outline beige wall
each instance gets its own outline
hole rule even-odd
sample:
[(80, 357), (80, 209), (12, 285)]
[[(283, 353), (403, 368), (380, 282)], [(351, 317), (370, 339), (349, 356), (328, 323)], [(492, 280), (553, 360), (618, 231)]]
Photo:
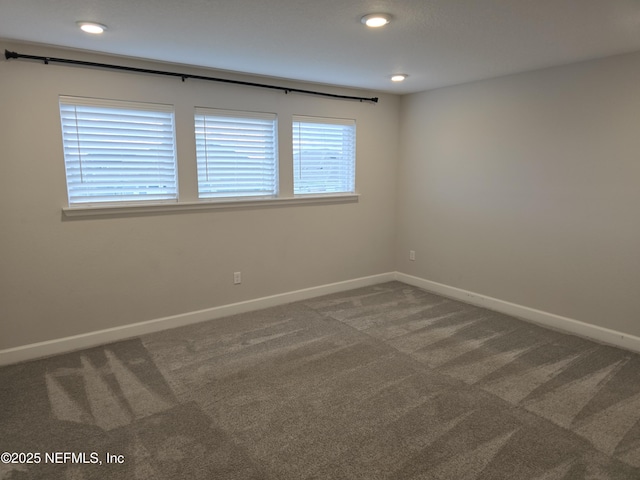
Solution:
[[(184, 84), (178, 79), (3, 59), (0, 63), (0, 315), (0, 350), (202, 309), (325, 284), (394, 271), (393, 244), (395, 240), (395, 180), (398, 146), (399, 97), (384, 94), (376, 105), (189, 80)], [(58, 105), (59, 94), (175, 104), (181, 199), (195, 199), (195, 148), (193, 144), (193, 106), (201, 106), (278, 113), (280, 131), (281, 191), (291, 194), (290, 118), (296, 114), (357, 119), (357, 189), (361, 196), (357, 203), (218, 210), (96, 219), (64, 220), (60, 209), (67, 204)], [(186, 68), (63, 51), (29, 45), (0, 42), (0, 47), (28, 54), (67, 57), (182, 71)], [(324, 86), (297, 85), (335, 93), (370, 96), (370, 92), (346, 91)], [(242, 271), (243, 284), (232, 285), (233, 271)], [(205, 75), (230, 76), (223, 72), (190, 70)], [(274, 82), (297, 86), (287, 80)], [(249, 78), (262, 83), (269, 79)]]
[[(640, 80), (640, 54), (633, 54), (425, 92), (403, 97), (401, 120), (401, 162), (398, 179), (396, 266), (400, 272), (630, 334), (640, 335)], [(416, 250), (416, 262), (408, 261), (408, 250)]]
[[(175, 79), (20, 61), (0, 62), (0, 350), (395, 270), (422, 278), (633, 335), (640, 335), (640, 214), (640, 54), (633, 54), (404, 96), (382, 95), (379, 105), (326, 99), (189, 80), (184, 84)], [(64, 220), (60, 209), (67, 204), (57, 101), (60, 94), (175, 104), (181, 199), (196, 199), (192, 114), (194, 105), (278, 113), (280, 123), (281, 191), (291, 194), (290, 116), (294, 114), (356, 118), (358, 134), (357, 190), (362, 196), (357, 204), (293, 206)], [(188, 68), (64, 51), (0, 41), (0, 47), (38, 55), (57, 55), (160, 69)], [(323, 86), (299, 85), (333, 92), (368, 96), (372, 94)], [(232, 285), (233, 271), (243, 272), (243, 285)], [(195, 73), (245, 78), (220, 72), (189, 69)], [(407, 260), (410, 248), (418, 253), (415, 263)], [(274, 80), (245, 77), (250, 80), (269, 82)]]

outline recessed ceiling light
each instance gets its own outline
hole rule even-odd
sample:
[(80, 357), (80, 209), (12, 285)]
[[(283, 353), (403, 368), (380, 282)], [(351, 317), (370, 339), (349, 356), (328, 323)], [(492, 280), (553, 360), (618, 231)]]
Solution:
[(81, 30), (87, 33), (94, 34), (100, 34), (104, 32), (107, 28), (105, 25), (93, 22), (89, 22), (82, 21), (77, 23)]
[(396, 82), (401, 82), (405, 80), (408, 76), (407, 74), (395, 74), (391, 76), (391, 81)]
[(366, 15), (361, 18), (361, 23), (362, 23), (369, 27), (376, 28), (384, 26), (391, 22), (391, 15), (387, 14), (379, 13), (374, 14), (370, 14)]

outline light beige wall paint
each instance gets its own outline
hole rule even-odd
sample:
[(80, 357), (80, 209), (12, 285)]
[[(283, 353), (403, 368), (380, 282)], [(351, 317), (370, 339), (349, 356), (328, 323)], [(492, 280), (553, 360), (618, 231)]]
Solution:
[[(13, 60), (0, 62), (0, 226), (0, 349), (24, 345), (350, 279), (388, 272), (394, 270), (395, 212), (395, 179), (398, 144), (399, 97), (384, 94), (377, 105), (188, 80), (184, 84), (177, 79)], [(361, 196), (359, 202), (347, 204), (255, 208), (65, 221), (60, 209), (67, 204), (58, 105), (59, 94), (175, 104), (181, 199), (195, 199), (195, 148), (193, 144), (193, 106), (202, 106), (241, 110), (275, 112), (279, 115), (280, 153), (283, 163), (281, 191), (291, 194), (290, 118), (295, 114), (357, 119), (357, 189)], [(0, 47), (28, 54), (67, 57), (181, 71), (187, 68), (45, 48), (41, 46), (1, 42)], [(319, 85), (296, 85), (328, 92), (370, 96), (368, 92), (346, 91)], [(200, 71), (189, 68), (188, 72), (243, 79), (225, 72)], [(242, 270), (243, 282), (239, 287), (232, 284), (232, 272)], [(254, 81), (297, 86), (289, 81), (249, 78)]]
[[(0, 349), (123, 325), (397, 269), (401, 272), (639, 336), (640, 303), (636, 293), (640, 284), (640, 223), (637, 212), (640, 204), (640, 137), (637, 133), (640, 114), (639, 53), (405, 96), (384, 95), (376, 106), (187, 80), (184, 86), (179, 80), (18, 61), (0, 61), (0, 286)], [(195, 199), (195, 169), (191, 114), (193, 105), (277, 112), (280, 119), (280, 156), (290, 157), (288, 118), (295, 113), (358, 119), (358, 190), (362, 196), (358, 204), (281, 207), (63, 221), (61, 212), (66, 200), (57, 100), (59, 94), (170, 103), (176, 106), (182, 199)], [(232, 74), (1, 42), (0, 47), (38, 55), (54, 55), (239, 78)], [(290, 193), (291, 169), (281, 171), (282, 193)], [(244, 284), (232, 286), (231, 273), (241, 269)], [(311, 87), (339, 93), (362, 94), (323, 86)], [(417, 250), (417, 261), (408, 261), (408, 249)], [(250, 80), (279, 83), (284, 81), (246, 77)], [(399, 143), (402, 162), (397, 168)]]
[[(632, 54), (405, 96), (401, 104), (401, 164), (399, 168), (396, 260), (397, 270), (415, 276), (634, 335), (640, 335), (640, 97), (640, 54)], [(416, 250), (416, 262), (408, 261), (408, 250)]]

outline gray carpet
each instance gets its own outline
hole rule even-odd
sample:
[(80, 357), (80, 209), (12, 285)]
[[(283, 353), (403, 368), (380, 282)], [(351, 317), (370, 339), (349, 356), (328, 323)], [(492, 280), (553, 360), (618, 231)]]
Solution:
[[(87, 350), (0, 369), (0, 452), (39, 452), (42, 456), (39, 464), (0, 464), (1, 479), (362, 479), (543, 480), (640, 479), (640, 357), (632, 353), (554, 332), (496, 313), (449, 300), (397, 282), (393, 282), (155, 334)], [(65, 457), (43, 457), (50, 452), (84, 452), (89, 462), (93, 451), (103, 464), (61, 462)], [(124, 464), (106, 463), (105, 453), (123, 455)]]

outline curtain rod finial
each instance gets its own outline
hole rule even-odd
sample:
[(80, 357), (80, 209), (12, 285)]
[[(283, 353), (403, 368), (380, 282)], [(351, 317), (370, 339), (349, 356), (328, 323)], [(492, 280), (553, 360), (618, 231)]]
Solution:
[(16, 59), (18, 58), (18, 54), (15, 52), (10, 52), (9, 50), (5, 49), (5, 59), (9, 59), (11, 58)]

